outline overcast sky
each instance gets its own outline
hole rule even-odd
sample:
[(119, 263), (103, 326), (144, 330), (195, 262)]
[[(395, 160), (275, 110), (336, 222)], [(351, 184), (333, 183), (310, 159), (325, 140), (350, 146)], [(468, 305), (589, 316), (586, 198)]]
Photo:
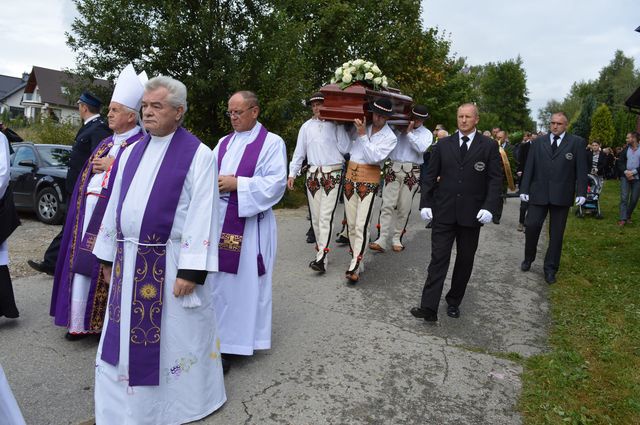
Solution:
[[(599, 70), (613, 58), (616, 48), (635, 59), (636, 66), (640, 68), (640, 33), (634, 31), (640, 24), (640, 1), (634, 0), (422, 0), (424, 24), (429, 27), (437, 26), (446, 33), (457, 56), (466, 57), (469, 64), (476, 65), (522, 57), (527, 78), (532, 116), (536, 120), (538, 110), (550, 99), (562, 99), (568, 92), (573, 81), (597, 79)], [(74, 56), (65, 43), (64, 32), (69, 30), (76, 12), (72, 0), (3, 0), (0, 16), (0, 45), (2, 49), (0, 74), (17, 76), (30, 71), (33, 65), (56, 69), (74, 67)]]

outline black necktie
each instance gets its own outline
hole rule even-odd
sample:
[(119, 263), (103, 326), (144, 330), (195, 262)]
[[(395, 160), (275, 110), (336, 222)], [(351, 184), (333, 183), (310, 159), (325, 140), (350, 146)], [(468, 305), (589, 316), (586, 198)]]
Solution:
[(552, 149), (552, 153), (555, 153), (558, 147), (558, 140), (561, 138), (557, 135), (554, 135), (552, 145), (551, 144)]
[(465, 155), (466, 154), (468, 149), (467, 146), (467, 142), (469, 141), (469, 137), (465, 136), (463, 136), (462, 139), (463, 143), (460, 146), (460, 154), (462, 159), (464, 159)]

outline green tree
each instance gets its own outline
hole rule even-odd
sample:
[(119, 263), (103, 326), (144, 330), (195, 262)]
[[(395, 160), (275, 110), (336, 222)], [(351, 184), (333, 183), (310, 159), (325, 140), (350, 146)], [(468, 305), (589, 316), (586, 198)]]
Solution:
[(591, 130), (589, 140), (592, 141), (598, 141), (603, 146), (611, 146), (615, 135), (615, 129), (612, 115), (610, 110), (606, 104), (600, 104), (593, 114), (591, 122)]
[(589, 136), (591, 131), (592, 117), (596, 108), (596, 101), (593, 95), (587, 95), (583, 102), (578, 115), (574, 120), (570, 120), (572, 124), (568, 127), (570, 132), (585, 138), (585, 140), (590, 140)]
[(496, 115), (499, 120), (498, 124), (501, 128), (511, 131), (526, 128), (532, 128), (533, 124), (529, 116), (530, 112), (527, 106), (528, 99), (527, 95), (526, 76), (521, 57), (514, 58), (503, 62), (489, 63), (484, 66), (480, 75), (479, 87), (481, 95), (479, 103), (481, 111)]

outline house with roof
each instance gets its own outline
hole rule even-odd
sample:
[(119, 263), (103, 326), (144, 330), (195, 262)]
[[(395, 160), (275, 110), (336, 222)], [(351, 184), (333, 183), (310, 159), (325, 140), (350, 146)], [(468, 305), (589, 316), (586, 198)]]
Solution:
[(22, 78), (4, 75), (0, 75), (0, 114), (3, 114), (7, 112), (10, 118), (15, 118), (24, 114), (24, 108), (21, 104), (22, 97), (26, 86), (26, 82), (29, 76), (29, 73), (24, 73)]
[[(79, 88), (83, 87), (83, 81), (81, 77), (70, 73), (34, 66), (26, 82), (21, 104), (24, 108), (24, 116), (31, 120), (35, 120), (48, 117), (61, 122), (70, 122), (79, 126), (81, 122), (76, 101)], [(97, 79), (93, 81), (93, 85), (108, 88), (110, 84), (105, 80)]]

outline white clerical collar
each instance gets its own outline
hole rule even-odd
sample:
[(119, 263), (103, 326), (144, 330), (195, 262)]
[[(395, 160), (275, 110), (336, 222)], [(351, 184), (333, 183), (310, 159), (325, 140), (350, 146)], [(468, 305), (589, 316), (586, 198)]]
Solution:
[(154, 142), (162, 143), (169, 142), (172, 138), (175, 133), (175, 131), (165, 136), (157, 136), (151, 135), (151, 141)]
[(122, 141), (126, 140), (136, 134), (140, 131), (140, 127), (137, 125), (131, 129), (122, 133), (118, 134), (114, 133), (113, 140), (113, 141), (115, 145), (119, 145), (123, 142)]
[(84, 121), (84, 125), (86, 125), (86, 124), (94, 119), (99, 117), (100, 116), (99, 114), (95, 114)]

